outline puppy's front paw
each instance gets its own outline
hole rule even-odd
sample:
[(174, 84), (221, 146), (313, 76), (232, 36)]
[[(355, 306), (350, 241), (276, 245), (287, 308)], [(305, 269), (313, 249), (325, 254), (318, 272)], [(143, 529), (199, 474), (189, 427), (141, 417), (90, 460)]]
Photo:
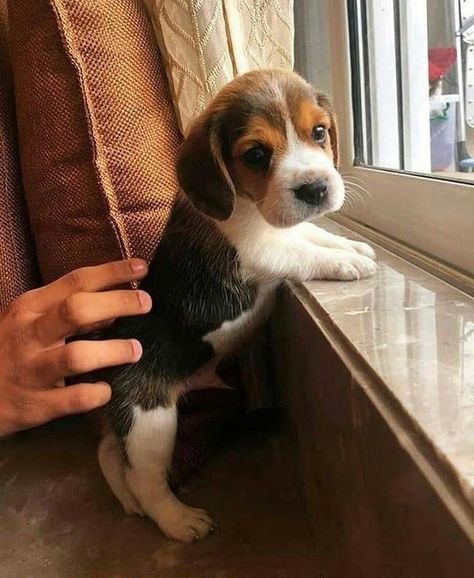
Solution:
[(378, 269), (376, 262), (372, 259), (366, 256), (353, 252), (339, 251), (335, 251), (334, 259), (331, 264), (328, 278), (336, 280), (348, 281), (366, 278), (374, 275)]
[(301, 236), (319, 246), (350, 252), (354, 252), (363, 255), (372, 259), (375, 259), (376, 255), (375, 251), (366, 243), (352, 240), (342, 236), (331, 234), (309, 223), (302, 223), (296, 228)]
[(174, 498), (167, 503), (161, 505), (157, 521), (160, 528), (167, 537), (184, 542), (193, 542), (205, 537), (216, 528), (216, 524), (204, 510), (187, 506)]
[(352, 250), (364, 256), (368, 257), (373, 260), (376, 258), (376, 254), (373, 248), (368, 244), (364, 242), (353, 241), (351, 240), (347, 240), (349, 245)]

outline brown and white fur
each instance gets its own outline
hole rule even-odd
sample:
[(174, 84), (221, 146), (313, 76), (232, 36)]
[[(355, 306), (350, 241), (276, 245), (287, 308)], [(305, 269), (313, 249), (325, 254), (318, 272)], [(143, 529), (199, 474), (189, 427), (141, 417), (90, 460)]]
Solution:
[(245, 339), (268, 312), (274, 290), (283, 280), (335, 279), (349, 281), (375, 274), (374, 251), (367, 245), (330, 234), (311, 223), (318, 217), (341, 207), (345, 190), (338, 171), (338, 138), (336, 120), (327, 98), (294, 73), (268, 70), (246, 73), (226, 86), (193, 125), (181, 149), (176, 170), (182, 191), (142, 287), (151, 294), (154, 304), (151, 313), (115, 322), (108, 335), (141, 339), (145, 354), (137, 364), (119, 368), (112, 377), (113, 397), (107, 409), (107, 432), (99, 447), (99, 461), (108, 484), (127, 512), (144, 514), (152, 518), (168, 537), (188, 542), (206, 536), (214, 524), (206, 512), (183, 504), (169, 489), (167, 477), (175, 439), (177, 419), (176, 402), (193, 376), (207, 364), (213, 364)]

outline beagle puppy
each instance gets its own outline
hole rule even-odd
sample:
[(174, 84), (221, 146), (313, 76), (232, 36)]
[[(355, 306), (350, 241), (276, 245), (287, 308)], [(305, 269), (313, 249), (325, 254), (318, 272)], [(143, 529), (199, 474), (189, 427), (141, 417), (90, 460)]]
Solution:
[(111, 328), (109, 336), (140, 339), (144, 354), (137, 364), (119, 367), (111, 379), (113, 396), (106, 410), (107, 432), (99, 445), (99, 462), (110, 487), (127, 512), (150, 516), (168, 537), (187, 542), (202, 538), (213, 529), (213, 521), (205, 511), (185, 505), (170, 490), (167, 479), (177, 426), (176, 402), (195, 373), (207, 364), (214, 363), (241, 343), (268, 313), (275, 288), (285, 280), (300, 282), (312, 279), (356, 280), (375, 274), (374, 252), (367, 244), (348, 240), (318, 228), (311, 221), (342, 206), (345, 186), (338, 172), (338, 135), (335, 115), (326, 97), (293, 72), (262, 70), (246, 73), (225, 86), (205, 112), (196, 119), (181, 148), (176, 166), (181, 192), (142, 287), (153, 297), (153, 308), (148, 315), (118, 320)]

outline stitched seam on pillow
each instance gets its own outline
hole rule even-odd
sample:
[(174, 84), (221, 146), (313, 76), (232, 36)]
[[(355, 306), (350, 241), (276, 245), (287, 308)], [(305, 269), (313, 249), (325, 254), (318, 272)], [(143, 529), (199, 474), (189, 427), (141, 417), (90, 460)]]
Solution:
[(106, 156), (104, 152), (94, 112), (93, 100), (90, 94), (84, 71), (85, 67), (80, 53), (74, 40), (74, 34), (67, 8), (61, 0), (51, 0), (49, 1), (55, 16), (65, 52), (77, 74), (78, 81), (84, 105), (84, 109), (93, 155), (93, 162), (103, 202), (106, 209), (107, 216), (120, 246), (123, 256), (127, 258), (131, 257), (131, 252), (126, 229), (121, 213), (117, 208), (118, 203), (113, 184), (108, 171)]

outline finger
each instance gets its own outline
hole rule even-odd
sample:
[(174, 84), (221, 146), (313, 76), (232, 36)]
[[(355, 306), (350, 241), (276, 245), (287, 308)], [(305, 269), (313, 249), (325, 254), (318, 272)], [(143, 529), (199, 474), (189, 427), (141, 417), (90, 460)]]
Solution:
[(146, 313), (150, 310), (152, 305), (150, 296), (146, 292), (137, 290), (117, 290), (98, 293), (74, 293), (58, 304), (49, 312), (41, 316), (34, 322), (36, 337), (45, 345), (52, 344), (56, 342), (79, 332), (85, 327), (115, 318), (120, 317), (137, 315)]
[(95, 383), (83, 383), (71, 386), (35, 392), (34, 396), (22, 403), (20, 408), (15, 411), (11, 411), (2, 416), (3, 420), (0, 424), (0, 436), (6, 435), (44, 424), (54, 419), (68, 415), (91, 411), (106, 404), (111, 399), (111, 389), (108, 383), (102, 382)]
[(106, 382), (99, 382), (97, 383), (83, 383), (44, 391), (41, 396), (41, 411), (38, 412), (38, 425), (59, 417), (91, 411), (104, 405), (111, 399), (111, 388)]
[(94, 341), (76, 341), (60, 347), (44, 351), (38, 359), (32, 362), (32, 367), (35, 374), (41, 377), (43, 383), (53, 384), (69, 376), (85, 373), (104, 368), (137, 362), (141, 358), (143, 351), (140, 343), (137, 339), (123, 340)]
[(116, 261), (96, 266), (80, 268), (73, 271), (46, 286), (29, 292), (28, 299), (30, 308), (38, 312), (44, 312), (60, 301), (65, 299), (70, 295), (77, 292), (92, 292), (104, 290), (143, 278), (147, 272), (147, 264), (142, 259), (130, 259), (128, 260)]

